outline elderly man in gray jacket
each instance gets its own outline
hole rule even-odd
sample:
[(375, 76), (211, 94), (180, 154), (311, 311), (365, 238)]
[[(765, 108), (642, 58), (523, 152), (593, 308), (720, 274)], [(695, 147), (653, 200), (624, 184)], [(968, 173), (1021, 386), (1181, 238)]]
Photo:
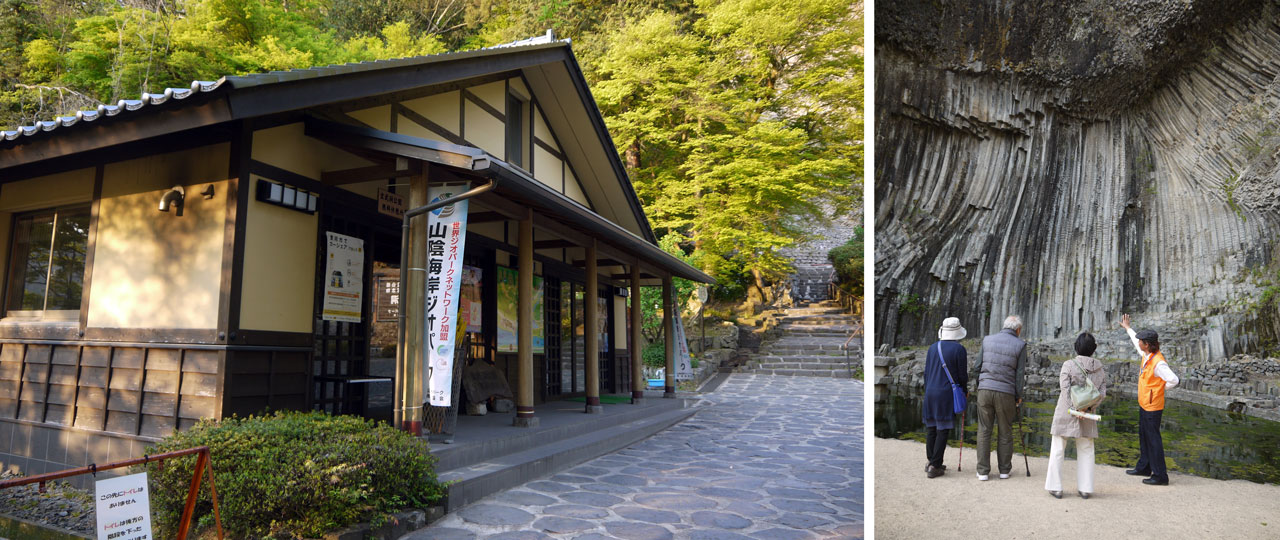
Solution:
[(978, 373), (977, 398), (979, 427), (977, 439), (977, 478), (982, 481), (988, 480), (990, 472), (990, 447), (993, 424), (998, 423), (999, 433), (997, 452), (999, 475), (1001, 479), (1008, 479), (1012, 468), (1013, 440), (1012, 425), (1015, 418), (1017, 407), (1021, 402), (1027, 359), (1026, 342), (1019, 338), (1023, 323), (1018, 315), (1010, 315), (1004, 321), (1002, 330), (983, 339), (976, 367)]

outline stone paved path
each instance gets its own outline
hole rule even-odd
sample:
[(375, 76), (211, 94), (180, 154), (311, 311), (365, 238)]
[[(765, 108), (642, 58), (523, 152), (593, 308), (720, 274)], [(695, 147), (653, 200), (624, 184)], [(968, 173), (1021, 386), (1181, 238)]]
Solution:
[(456, 512), (425, 529), (406, 535), (402, 540), (447, 539), (533, 539), (537, 538), (655, 540), (862, 538), (864, 517), (863, 496), (864, 461), (863, 384), (856, 380), (745, 374), (733, 374), (717, 391), (703, 396), (705, 408), (687, 421), (632, 446), (562, 472), (489, 497)]

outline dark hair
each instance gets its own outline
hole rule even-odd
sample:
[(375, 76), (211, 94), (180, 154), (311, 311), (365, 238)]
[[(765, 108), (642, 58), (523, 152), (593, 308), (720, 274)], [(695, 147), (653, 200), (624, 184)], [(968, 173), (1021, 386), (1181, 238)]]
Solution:
[(1090, 356), (1096, 351), (1096, 341), (1094, 337), (1087, 332), (1079, 334), (1074, 345), (1075, 352), (1081, 356)]
[(1160, 352), (1160, 345), (1158, 335), (1155, 331), (1147, 329), (1136, 332), (1135, 337), (1147, 345), (1150, 353)]

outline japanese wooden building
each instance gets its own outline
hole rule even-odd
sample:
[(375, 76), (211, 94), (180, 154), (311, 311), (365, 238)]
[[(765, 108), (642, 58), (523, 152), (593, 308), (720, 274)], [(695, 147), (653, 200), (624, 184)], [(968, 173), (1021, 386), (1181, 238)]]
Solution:
[[(640, 286), (669, 286), (672, 276), (710, 283), (711, 278), (660, 250), (567, 41), (549, 35), (500, 47), (412, 58), (228, 77), (0, 132), (0, 263), (5, 270), (0, 329), (0, 466), (29, 474), (140, 455), (148, 443), (200, 420), (291, 408), (391, 418), (371, 402), (366, 380), (386, 379), (389, 369), (375, 370), (374, 322), (390, 295), (375, 306), (377, 275), (395, 270), (401, 261), (401, 219), (379, 209), (379, 199), (414, 207), (426, 204), (425, 186), (456, 181), (495, 187), (469, 200), (464, 264), (473, 272), (469, 359), (493, 363), (515, 393), (517, 425), (535, 424), (538, 404), (571, 396), (586, 396), (589, 412), (601, 393), (633, 393), (645, 384), (634, 361), (639, 310), (626, 307)], [(327, 232), (362, 241), (360, 322), (329, 321), (322, 316)], [(515, 341), (502, 337), (499, 282), (506, 277), (519, 286)], [(541, 285), (541, 310), (535, 310), (529, 283)]]

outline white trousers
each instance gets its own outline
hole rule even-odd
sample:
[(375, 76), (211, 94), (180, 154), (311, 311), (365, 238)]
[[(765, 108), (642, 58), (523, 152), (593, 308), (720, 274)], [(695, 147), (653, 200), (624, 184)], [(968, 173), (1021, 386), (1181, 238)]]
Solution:
[[(1074, 438), (1077, 452), (1077, 490), (1086, 493), (1093, 493), (1093, 480), (1095, 464), (1094, 443), (1093, 439), (1087, 438)], [(1052, 439), (1045, 489), (1049, 491), (1062, 491), (1062, 469), (1065, 453), (1066, 437), (1054, 435)]]

